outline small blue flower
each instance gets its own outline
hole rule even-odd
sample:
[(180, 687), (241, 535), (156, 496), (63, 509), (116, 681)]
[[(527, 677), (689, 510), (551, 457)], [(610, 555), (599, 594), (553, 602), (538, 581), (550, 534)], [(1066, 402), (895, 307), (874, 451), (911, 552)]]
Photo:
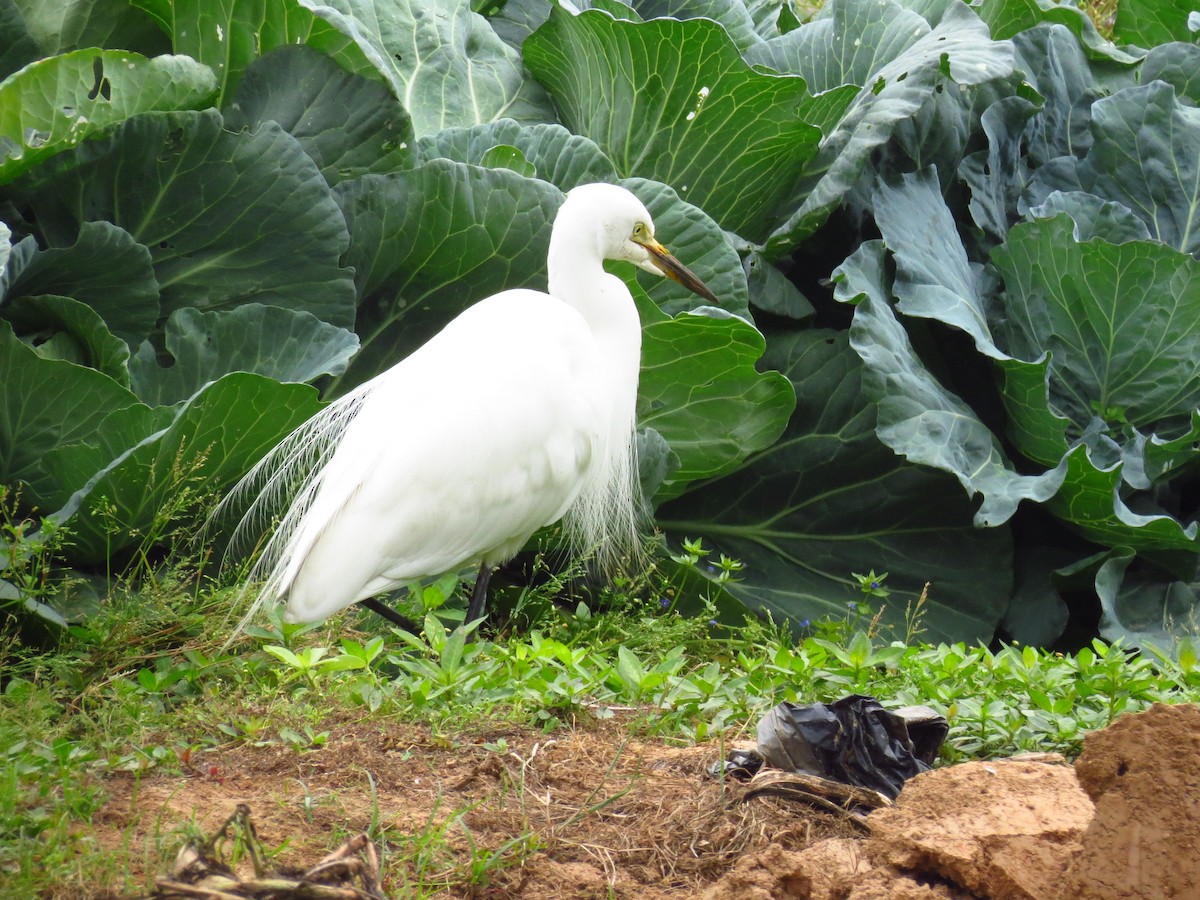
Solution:
[(670, 600), (666, 597), (662, 597), (659, 602), (662, 609), (667, 609), (670, 605)]
[(876, 581), (871, 581), (870, 584), (871, 589), (878, 589), (880, 585), (880, 583)]
[(805, 629), (809, 628), (811, 623), (810, 620), (806, 618), (807, 619), (801, 620), (798, 624), (799, 629)]
[(709, 619), (709, 625), (714, 627), (718, 624), (717, 620), (713, 619)]

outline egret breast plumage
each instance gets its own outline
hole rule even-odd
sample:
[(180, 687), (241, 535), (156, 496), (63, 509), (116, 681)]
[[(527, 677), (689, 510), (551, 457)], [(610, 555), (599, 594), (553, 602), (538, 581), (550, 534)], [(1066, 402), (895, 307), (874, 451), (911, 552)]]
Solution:
[(330, 405), (291, 434), (236, 486), (230, 498), (253, 498), (238, 530), (253, 529), (281, 497), (289, 504), (250, 574), (262, 586), (247, 618), (264, 605), (284, 600), (286, 621), (316, 621), (353, 604), (429, 577), (481, 565), (467, 618), (479, 617), (491, 568), (513, 556), (539, 528), (562, 520), (575, 549), (608, 564), (637, 545), (642, 514), (636, 469), (634, 429), (641, 340), (640, 320), (626, 284), (602, 268), (604, 259), (625, 260), (674, 279), (714, 303), (713, 294), (656, 240), (650, 215), (633, 194), (617, 186), (592, 183), (571, 190), (555, 218), (547, 257), (549, 293), (523, 289), (502, 291), (471, 306), (407, 358)]

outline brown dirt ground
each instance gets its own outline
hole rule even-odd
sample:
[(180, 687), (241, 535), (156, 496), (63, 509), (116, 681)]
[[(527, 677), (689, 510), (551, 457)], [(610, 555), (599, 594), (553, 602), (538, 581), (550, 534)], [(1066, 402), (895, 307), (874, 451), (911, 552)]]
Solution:
[[(245, 802), (264, 846), (286, 845), (275, 861), (283, 866), (309, 866), (350, 835), (376, 826), (385, 830), (384, 888), (390, 898), (415, 896), (414, 884), (445, 885), (438, 898), (642, 898), (877, 900), (1200, 898), (1200, 707), (1175, 705), (1125, 717), (1087, 740), (1077, 768), (1052, 758), (968, 763), (922, 774), (908, 784), (895, 806), (869, 815), (869, 833), (800, 803), (768, 797), (740, 803), (741, 785), (715, 782), (704, 770), (728, 748), (716, 743), (683, 749), (634, 740), (618, 725), (591, 722), (551, 735), (513, 729), (447, 739), (417, 727), (378, 720), (332, 726), (327, 745), (305, 753), (277, 745), (230, 747), (197, 756), (190, 774), (112, 778), (107, 784), (110, 799), (93, 820), (96, 839), (126, 857), (132, 884), (147, 884), (170, 867), (185, 827), (209, 833)], [(470, 846), (498, 850), (522, 833), (536, 836), (537, 848), (511, 851), (487, 875), (471, 880)], [(122, 896), (64, 887), (58, 898)], [(483, 746), (504, 739), (504, 752)]]

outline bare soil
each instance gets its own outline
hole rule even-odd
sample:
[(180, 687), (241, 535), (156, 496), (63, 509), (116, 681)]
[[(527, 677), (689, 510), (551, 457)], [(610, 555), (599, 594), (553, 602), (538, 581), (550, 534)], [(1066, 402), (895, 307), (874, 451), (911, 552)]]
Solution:
[[(870, 813), (866, 828), (801, 803), (773, 798), (742, 799), (745, 788), (709, 778), (705, 770), (729, 748), (716, 743), (683, 749), (632, 739), (617, 725), (589, 723), (552, 735), (512, 729), (445, 738), (416, 727), (375, 720), (332, 726), (328, 744), (305, 753), (275, 744), (232, 747), (198, 756), (187, 775), (114, 778), (107, 783), (110, 799), (93, 821), (97, 839), (127, 858), (127, 872), (144, 885), (170, 868), (183, 829), (210, 834), (244, 802), (265, 847), (286, 846), (273, 861), (283, 867), (311, 865), (355, 832), (382, 833), (383, 888), (389, 897), (504, 898), (643, 898), (882, 900), (966, 898), (1053, 900), (1200, 898), (1200, 706), (1156, 706), (1090, 736), (1075, 767), (1052, 757), (966, 763), (925, 773), (909, 782), (894, 806)], [(485, 850), (499, 854), (489, 866), (469, 866)], [(66, 887), (58, 896), (116, 896)]]

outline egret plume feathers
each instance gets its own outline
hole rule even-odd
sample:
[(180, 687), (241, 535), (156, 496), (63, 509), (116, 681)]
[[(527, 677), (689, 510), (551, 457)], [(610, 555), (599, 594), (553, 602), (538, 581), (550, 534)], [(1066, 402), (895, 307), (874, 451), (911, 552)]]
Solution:
[[(246, 585), (238, 595), (240, 600), (253, 590), (257, 591), (254, 600), (234, 630), (235, 637), (270, 603), (278, 599), (289, 574), (286, 563), (294, 548), (295, 538), (319, 489), (328, 463), (349, 426), (370, 395), (373, 382), (368, 382), (328, 405), (296, 429), (266, 455), (243, 477), (217, 506), (212, 518), (217, 519), (236, 509), (245, 508), (232, 534), (228, 551), (231, 555), (250, 551), (269, 530), (270, 534), (248, 571)], [(282, 510), (282, 516), (272, 530), (271, 526)]]

